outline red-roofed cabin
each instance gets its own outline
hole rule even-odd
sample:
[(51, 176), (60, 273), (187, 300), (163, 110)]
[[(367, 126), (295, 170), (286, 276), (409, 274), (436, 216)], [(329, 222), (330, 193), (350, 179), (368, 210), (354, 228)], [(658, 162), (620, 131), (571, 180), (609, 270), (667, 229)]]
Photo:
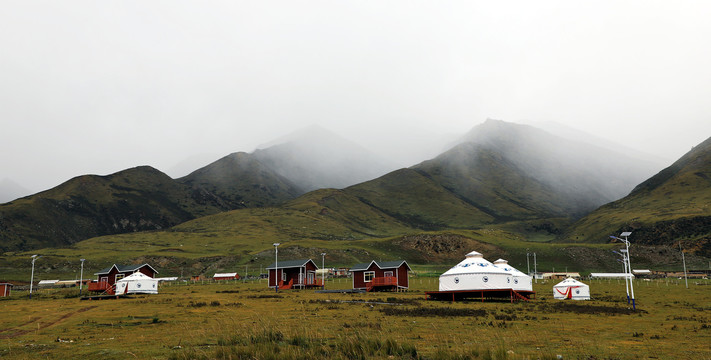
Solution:
[(277, 279), (279, 280), (278, 285), (278, 289), (306, 288), (315, 287), (322, 287), (324, 282), (316, 276), (317, 265), (310, 259), (303, 260), (294, 260), (280, 261), (277, 263), (273, 263), (267, 268), (268, 272), (268, 286), (273, 289), (277, 284)]
[(0, 297), (6, 297), (10, 296), (11, 289), (13, 285), (14, 284), (6, 283), (0, 283)]
[(213, 280), (217, 281), (222, 280), (236, 280), (240, 279), (240, 276), (236, 272), (234, 273), (215, 273), (213, 277)]
[(409, 288), (409, 282), (408, 273), (411, 269), (404, 259), (399, 261), (381, 262), (372, 261), (369, 263), (358, 264), (350, 269), (352, 276), (354, 289), (360, 289), (368, 291), (396, 290), (405, 290)]
[(134, 273), (139, 272), (153, 279), (158, 272), (148, 264), (136, 265), (119, 265), (113, 264), (111, 267), (103, 269), (96, 273), (98, 279), (88, 284), (88, 291), (103, 292), (112, 295), (114, 294), (114, 286), (117, 281), (125, 277)]

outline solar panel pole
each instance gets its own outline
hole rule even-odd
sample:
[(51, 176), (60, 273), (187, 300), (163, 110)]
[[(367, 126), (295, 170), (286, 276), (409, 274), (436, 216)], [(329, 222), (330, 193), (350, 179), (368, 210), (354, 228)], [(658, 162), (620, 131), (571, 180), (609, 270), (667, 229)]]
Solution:
[(631, 232), (624, 232), (619, 235), (622, 237), (624, 237), (624, 239), (614, 236), (609, 236), (613, 239), (618, 240), (625, 243), (626, 247), (625, 252), (626, 258), (626, 262), (628, 273), (625, 274), (626, 277), (629, 276), (629, 283), (633, 308), (633, 310), (636, 310), (635, 301), (634, 291), (633, 286), (633, 279), (632, 274), (630, 257), (629, 250), (629, 245), (628, 236), (631, 235)]
[(684, 251), (682, 250), (680, 242), (679, 241), (679, 246), (682, 257), (684, 271), (685, 279), (685, 283), (687, 290), (688, 288), (688, 284), (687, 271), (685, 263), (685, 260)]
[(279, 243), (274, 243), (273, 245), (275, 248), (275, 289), (277, 293), (278, 291), (279, 282), (278, 275), (278, 246), (281, 244)]
[(30, 284), (29, 295), (30, 300), (32, 297), (33, 282), (34, 272), (34, 268), (35, 262), (38, 257), (36, 254), (31, 256), (32, 260), (31, 280)]
[(83, 259), (80, 259), (81, 263), (80, 277), (79, 292), (80, 297), (82, 292), (83, 278), (83, 268), (85, 259), (81, 258)]

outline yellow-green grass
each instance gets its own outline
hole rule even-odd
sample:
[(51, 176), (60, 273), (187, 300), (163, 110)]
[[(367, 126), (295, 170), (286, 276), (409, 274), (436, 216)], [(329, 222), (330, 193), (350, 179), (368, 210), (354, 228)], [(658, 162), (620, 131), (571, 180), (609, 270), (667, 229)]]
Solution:
[[(425, 300), (424, 291), (437, 289), (437, 279), (412, 277), (410, 291), (401, 293), (319, 294), (311, 290), (284, 290), (277, 293), (262, 282), (195, 283), (163, 285), (158, 295), (142, 295), (120, 300), (79, 301), (76, 289), (42, 290), (29, 300), (26, 292), (16, 292), (8, 299), (0, 300), (3, 319), (0, 329), (0, 357), (10, 359), (52, 358), (57, 359), (90, 358), (116, 359), (317, 358), (525, 359), (554, 358), (560, 355), (565, 359), (627, 359), (648, 358), (671, 359), (711, 359), (711, 283), (692, 281), (688, 290), (680, 280), (635, 281), (637, 311), (631, 311), (626, 301), (624, 280), (589, 281), (594, 301), (552, 300), (552, 281), (536, 283), (537, 299), (530, 302), (433, 302)], [(328, 280), (327, 288), (350, 288), (350, 279)]]
[[(85, 258), (85, 279), (93, 273), (114, 263), (148, 262), (159, 271), (159, 276), (185, 276), (201, 274), (211, 276), (213, 272), (247, 270), (253, 274), (272, 263), (274, 259), (274, 242), (280, 242), (279, 255), (281, 260), (311, 258), (321, 267), (321, 253), (327, 253), (326, 262), (327, 267), (348, 267), (361, 262), (404, 259), (419, 273), (421, 269), (436, 276), (463, 259), (463, 255), (473, 250), (481, 252), (489, 259), (506, 258), (512, 265), (524, 271), (528, 270), (526, 253), (537, 253), (538, 270), (566, 270), (584, 272), (599, 271), (605, 268), (606, 264), (591, 256), (592, 264), (581, 264), (580, 260), (570, 254), (571, 244), (530, 242), (524, 236), (494, 228), (413, 233), (408, 235), (423, 236), (452, 235), (465, 239), (457, 252), (430, 254), (418, 247), (409, 246), (408, 241), (400, 241), (405, 234), (399, 236), (344, 240), (327, 240), (305, 236), (288, 238), (263, 230), (257, 230), (253, 233), (240, 227), (233, 227), (235, 234), (225, 230), (199, 230), (198, 223), (191, 222), (189, 228), (177, 227), (172, 231), (151, 232), (106, 236), (83, 241), (66, 248), (52, 248), (24, 253), (7, 253), (0, 257), (0, 270), (5, 280), (20, 280), (29, 281), (30, 266), (29, 255), (40, 254), (44, 257), (36, 262), (35, 280), (50, 279), (69, 279), (78, 278), (78, 259)], [(610, 251), (615, 245), (601, 244), (575, 244), (571, 247), (586, 254), (593, 252), (605, 254), (614, 264), (614, 259)], [(534, 270), (532, 254), (529, 258), (530, 269)]]

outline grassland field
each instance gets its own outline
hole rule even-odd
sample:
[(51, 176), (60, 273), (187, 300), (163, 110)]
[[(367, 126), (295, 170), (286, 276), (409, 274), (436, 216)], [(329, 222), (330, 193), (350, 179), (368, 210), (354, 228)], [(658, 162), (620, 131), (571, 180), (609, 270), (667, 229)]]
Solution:
[[(438, 289), (437, 277), (411, 277), (410, 291), (355, 294), (317, 293), (312, 290), (285, 290), (277, 292), (267, 288), (265, 281), (182, 282), (162, 284), (158, 295), (139, 295), (117, 300), (78, 300), (78, 288), (40, 289), (29, 300), (27, 291), (16, 291), (8, 298), (0, 298), (0, 358), (7, 359), (328, 359), (705, 359), (711, 359), (711, 281), (690, 279), (688, 290), (680, 279), (657, 279), (649, 281), (635, 280), (636, 312), (627, 304), (624, 280), (589, 280), (593, 301), (553, 300), (552, 287), (557, 281), (539, 281), (533, 285), (538, 297), (530, 302), (489, 301), (439, 302), (427, 301), (424, 292)], [(327, 279), (327, 289), (351, 288), (351, 279)]]

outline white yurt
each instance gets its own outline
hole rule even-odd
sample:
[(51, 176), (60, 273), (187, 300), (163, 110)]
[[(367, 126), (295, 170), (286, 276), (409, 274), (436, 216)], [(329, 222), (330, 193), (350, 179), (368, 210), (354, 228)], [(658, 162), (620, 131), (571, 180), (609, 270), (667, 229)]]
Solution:
[(511, 273), (512, 277), (511, 286), (512, 289), (518, 291), (532, 291), (532, 277), (527, 275), (524, 273), (509, 265), (507, 260), (499, 259), (494, 262), (494, 265), (506, 271)]
[(567, 278), (553, 287), (553, 292), (555, 300), (556, 299), (590, 300), (590, 291), (588, 285), (576, 280), (572, 278)]
[(513, 278), (511, 272), (506, 271), (496, 266), (490, 262), (484, 259), (482, 254), (475, 251), (473, 251), (466, 255), (465, 259), (441, 275), (439, 279), (439, 291), (491, 290), (511, 289)]
[(158, 280), (150, 277), (140, 272), (136, 272), (116, 282), (116, 287), (115, 294), (119, 295), (128, 294), (135, 294), (139, 293), (146, 294), (158, 294)]

